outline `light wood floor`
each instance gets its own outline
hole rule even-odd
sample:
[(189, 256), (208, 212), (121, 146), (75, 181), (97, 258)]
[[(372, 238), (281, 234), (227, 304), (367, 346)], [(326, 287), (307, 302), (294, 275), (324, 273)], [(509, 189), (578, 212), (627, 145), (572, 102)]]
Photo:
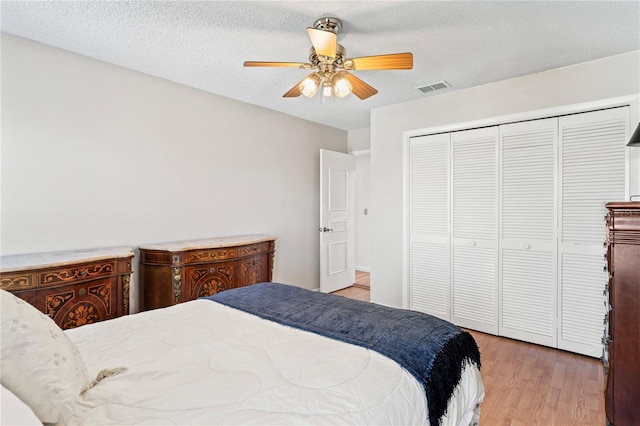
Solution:
[[(601, 363), (596, 359), (563, 351), (469, 330), (480, 348), (482, 365), (481, 371), (486, 393), (485, 399), (481, 406), (480, 426), (524, 425), (557, 426), (602, 426), (606, 423), (604, 405), (604, 378)], [(360, 284), (333, 293), (355, 299), (369, 301), (368, 273), (361, 273), (355, 278)]]

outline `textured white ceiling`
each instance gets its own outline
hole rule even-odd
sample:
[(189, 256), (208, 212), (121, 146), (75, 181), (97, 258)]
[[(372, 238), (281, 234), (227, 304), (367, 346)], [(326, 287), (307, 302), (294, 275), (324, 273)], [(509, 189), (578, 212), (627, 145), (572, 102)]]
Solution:
[[(169, 80), (341, 129), (350, 130), (369, 126), (370, 110), (374, 108), (442, 93), (423, 94), (414, 87), (445, 80), (452, 84), (451, 91), (640, 49), (640, 1), (472, 1), (161, 1), (2, 1), (1, 5), (1, 27), (3, 31)], [(348, 58), (409, 51), (414, 53), (414, 69), (409, 71), (355, 71), (356, 75), (380, 91), (364, 102), (352, 95), (329, 106), (322, 105), (319, 97), (284, 99), (282, 95), (309, 72), (294, 68), (243, 68), (244, 60), (307, 62), (310, 43), (305, 30), (324, 15), (342, 19), (343, 28), (337, 39), (347, 50)]]

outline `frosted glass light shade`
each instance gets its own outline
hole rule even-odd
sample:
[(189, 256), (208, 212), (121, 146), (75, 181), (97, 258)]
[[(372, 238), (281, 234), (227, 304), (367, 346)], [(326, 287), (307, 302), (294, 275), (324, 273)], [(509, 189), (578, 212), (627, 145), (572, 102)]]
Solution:
[(352, 89), (351, 85), (348, 80), (344, 77), (342, 73), (340, 73), (333, 78), (332, 83), (334, 90), (335, 95), (339, 98), (343, 98), (350, 94)]
[(325, 80), (322, 87), (322, 103), (326, 105), (330, 105), (334, 103), (335, 98), (334, 97), (334, 91), (332, 86), (330, 82)]
[(302, 94), (310, 98), (314, 96), (318, 90), (321, 80), (320, 76), (316, 74), (311, 74), (300, 83), (299, 87)]

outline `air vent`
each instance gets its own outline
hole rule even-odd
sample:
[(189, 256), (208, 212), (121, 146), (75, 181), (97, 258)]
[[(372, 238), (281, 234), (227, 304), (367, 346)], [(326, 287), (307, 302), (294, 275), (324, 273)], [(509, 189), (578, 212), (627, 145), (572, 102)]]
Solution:
[(446, 81), (443, 80), (438, 82), (418, 87), (415, 89), (419, 90), (424, 93), (427, 93), (451, 87), (451, 85)]

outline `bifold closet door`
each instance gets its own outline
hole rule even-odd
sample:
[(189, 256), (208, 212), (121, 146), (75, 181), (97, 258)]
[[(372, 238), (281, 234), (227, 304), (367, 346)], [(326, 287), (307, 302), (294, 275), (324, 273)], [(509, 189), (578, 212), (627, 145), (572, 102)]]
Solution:
[(559, 118), (560, 140), (560, 168), (559, 281), (559, 329), (558, 348), (593, 356), (600, 356), (602, 352), (603, 320), (605, 312), (603, 291), (608, 280), (608, 273), (603, 270), (605, 250), (603, 246), (605, 235), (603, 219), (607, 211), (604, 205), (608, 200), (625, 200), (625, 148), (629, 133), (629, 107), (611, 109), (567, 116)]
[(499, 279), (500, 293), (500, 312), (499, 335), (549, 346), (556, 346), (557, 243), (556, 230), (556, 151), (558, 135), (557, 117), (500, 126), (500, 155), (501, 159), (500, 182), (500, 275)]
[(493, 334), (498, 333), (497, 237), (498, 202), (497, 198), (498, 176), (498, 126), (483, 128), (451, 133), (451, 179), (452, 255), (452, 316), (451, 321), (458, 325)]
[(450, 137), (448, 133), (410, 138), (409, 179), (409, 267), (410, 309), (427, 313), (450, 321), (450, 228), (449, 211), (450, 207), (449, 154)]

